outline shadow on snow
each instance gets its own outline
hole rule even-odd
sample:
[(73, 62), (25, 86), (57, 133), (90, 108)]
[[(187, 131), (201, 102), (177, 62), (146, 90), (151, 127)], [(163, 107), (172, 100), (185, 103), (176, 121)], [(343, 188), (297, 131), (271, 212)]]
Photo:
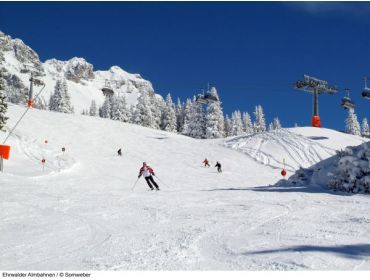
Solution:
[(360, 259), (364, 257), (370, 257), (370, 244), (354, 244), (352, 245), (348, 245), (326, 246), (318, 246), (308, 245), (294, 246), (285, 248), (265, 250), (247, 252), (241, 253), (244, 255), (256, 255), (269, 254), (289, 252), (316, 252), (329, 253), (339, 255), (343, 257), (355, 259)]

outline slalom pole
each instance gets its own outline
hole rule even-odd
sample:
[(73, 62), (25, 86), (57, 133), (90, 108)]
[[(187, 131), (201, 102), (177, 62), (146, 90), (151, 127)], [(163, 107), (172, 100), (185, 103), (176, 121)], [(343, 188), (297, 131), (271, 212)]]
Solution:
[(133, 191), (140, 178), (141, 177), (139, 177), (134, 184), (131, 190)]

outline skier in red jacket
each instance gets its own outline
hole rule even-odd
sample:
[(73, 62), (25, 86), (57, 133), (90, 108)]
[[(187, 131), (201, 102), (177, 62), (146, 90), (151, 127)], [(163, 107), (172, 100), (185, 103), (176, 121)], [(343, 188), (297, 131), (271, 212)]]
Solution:
[(153, 183), (155, 187), (158, 191), (159, 189), (159, 188), (158, 184), (154, 181), (153, 176), (155, 176), (154, 170), (144, 162), (143, 161), (143, 165), (140, 169), (138, 177), (139, 178), (143, 175), (147, 183), (151, 190), (155, 190), (154, 189), (152, 185)]
[(206, 166), (210, 167), (209, 162), (206, 157), (204, 161), (203, 160), (204, 166), (204, 167), (208, 167)]

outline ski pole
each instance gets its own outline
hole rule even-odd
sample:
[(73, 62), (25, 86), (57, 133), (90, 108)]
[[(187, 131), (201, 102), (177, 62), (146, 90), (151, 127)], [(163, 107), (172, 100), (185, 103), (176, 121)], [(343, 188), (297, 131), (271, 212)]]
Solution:
[(132, 192), (133, 191), (140, 178), (141, 177), (139, 177), (134, 184), (132, 188)]
[(154, 175), (159, 181), (169, 188), (171, 188), (159, 178), (155, 175)]

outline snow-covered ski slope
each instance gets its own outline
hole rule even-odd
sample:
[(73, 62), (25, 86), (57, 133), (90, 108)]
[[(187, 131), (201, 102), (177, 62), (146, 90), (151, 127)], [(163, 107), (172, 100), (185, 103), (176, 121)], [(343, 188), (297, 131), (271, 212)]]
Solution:
[[(280, 180), (280, 170), (264, 164), (239, 151), (224, 146), (222, 140), (197, 140), (178, 135), (99, 118), (31, 110), (8, 142), (12, 147), (10, 160), (5, 162), (5, 173), (0, 174), (0, 270), (169, 270), (237, 270), (370, 269), (370, 197), (362, 195), (351, 196), (334, 194), (315, 188), (277, 189), (270, 185)], [(327, 130), (300, 128), (289, 130), (285, 136), (295, 138), (284, 143), (286, 149), (295, 149), (297, 133), (309, 137), (305, 147), (309, 148), (309, 140), (316, 141), (328, 149), (316, 150), (322, 158), (341, 145), (357, 144), (358, 138)], [(149, 192), (144, 180), (140, 179), (135, 189), (131, 190), (143, 160), (154, 168), (161, 191)], [(11, 105), (9, 109), (9, 128), (17, 121), (25, 108)], [(222, 163), (224, 173), (218, 174), (215, 168), (202, 168), (201, 163), (206, 156), (214, 166), (216, 159)], [(115, 156), (119, 147), (123, 147), (123, 157)], [(275, 150), (268, 153), (278, 161), (282, 154), (274, 155)], [(46, 165), (43, 171), (41, 158), (46, 158)], [(67, 148), (65, 153), (60, 152), (62, 147)], [(6, 133), (0, 133), (1, 140)]]

